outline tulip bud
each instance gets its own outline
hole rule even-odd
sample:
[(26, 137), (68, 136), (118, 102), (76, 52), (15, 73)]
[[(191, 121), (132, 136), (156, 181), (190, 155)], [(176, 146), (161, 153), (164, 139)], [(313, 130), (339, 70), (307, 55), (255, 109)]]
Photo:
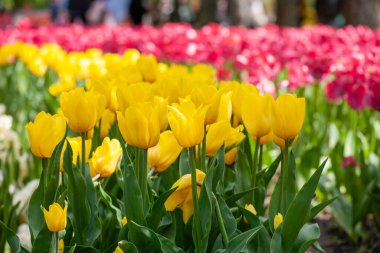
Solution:
[[(243, 207), (254, 215), (256, 216), (257, 214), (257, 212), (255, 208), (252, 204), (245, 204), (245, 207)], [(244, 216), (243, 218), (244, 222), (247, 223), (248, 223), (248, 221)]]
[(281, 223), (282, 223), (283, 219), (283, 217), (281, 213), (277, 213), (277, 214), (274, 219), (274, 229), (276, 230)]
[(59, 203), (53, 203), (53, 204), (49, 206), (49, 211), (44, 208), (43, 209), (44, 217), (49, 230), (52, 232), (58, 232), (65, 229), (67, 220), (67, 205), (66, 205), (63, 210)]

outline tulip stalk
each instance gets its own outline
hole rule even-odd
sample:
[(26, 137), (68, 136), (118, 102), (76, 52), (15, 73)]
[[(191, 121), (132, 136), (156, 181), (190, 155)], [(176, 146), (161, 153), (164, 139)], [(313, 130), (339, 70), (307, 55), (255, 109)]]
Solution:
[(83, 175), (85, 175), (85, 159), (86, 155), (85, 148), (86, 132), (82, 132), (84, 133), (81, 133), (82, 144), (81, 146), (82, 152), (81, 163), (81, 167)]
[(281, 213), (285, 214), (290, 204), (288, 199), (288, 191), (286, 191), (287, 184), (286, 186), (286, 184), (289, 180), (290, 173), (289, 172), (289, 147), (291, 144), (292, 140), (285, 140), (285, 147), (282, 153), (283, 153), (283, 158), (281, 166), (281, 190), (280, 207)]
[(148, 167), (147, 162), (147, 149), (139, 148), (138, 147), (138, 152), (137, 169), (137, 173), (140, 187), (143, 199), (143, 206), (145, 211), (148, 207), (147, 202), (148, 197), (147, 186), (147, 179), (148, 175), (147, 168)]
[(55, 249), (56, 251), (54, 252), (59, 253), (59, 232), (56, 232), (54, 233), (55, 237), (55, 242), (56, 240)]
[(258, 169), (258, 161), (260, 146), (260, 137), (257, 137), (256, 140), (255, 148), (254, 153), (252, 168), (252, 187), (255, 187), (256, 185), (256, 176)]
[(194, 241), (196, 249), (196, 252), (202, 252), (201, 239), (201, 227), (199, 215), (199, 205), (197, 197), (197, 188), (196, 169), (195, 148), (193, 147), (189, 148), (189, 152), (191, 164), (191, 182), (194, 211), (193, 218), (193, 223), (195, 227), (195, 231), (196, 237), (195, 235)]

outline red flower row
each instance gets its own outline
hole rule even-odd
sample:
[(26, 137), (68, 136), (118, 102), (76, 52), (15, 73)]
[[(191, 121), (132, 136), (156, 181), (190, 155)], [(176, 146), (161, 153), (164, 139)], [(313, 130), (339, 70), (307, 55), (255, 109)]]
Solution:
[(48, 42), (57, 43), (69, 51), (79, 51), (91, 48), (99, 48), (108, 52), (122, 52), (128, 48), (136, 48), (144, 53), (150, 53), (162, 60), (169, 60), (173, 62), (202, 62), (214, 64), (218, 69), (219, 78), (226, 79), (231, 77), (230, 65), (240, 72), (242, 80), (255, 84), (268, 92), (275, 89), (274, 82), (280, 73), (286, 73), (284, 78), (276, 85), (288, 89), (296, 89), (303, 86), (319, 82), (327, 84), (325, 88), (327, 97), (333, 101), (344, 98), (355, 109), (360, 110), (366, 107), (371, 107), (380, 111), (380, 30), (374, 30), (364, 27), (349, 27), (338, 29), (325, 26), (320, 26), (300, 28), (280, 28), (276, 26), (269, 26), (253, 29), (238, 27), (225, 27), (214, 23), (197, 30), (186, 24), (167, 24), (159, 28), (149, 26), (135, 27), (86, 27), (77, 25), (60, 27), (51, 26), (36, 28), (13, 28), (0, 30), (0, 44), (22, 41), (39, 45)]

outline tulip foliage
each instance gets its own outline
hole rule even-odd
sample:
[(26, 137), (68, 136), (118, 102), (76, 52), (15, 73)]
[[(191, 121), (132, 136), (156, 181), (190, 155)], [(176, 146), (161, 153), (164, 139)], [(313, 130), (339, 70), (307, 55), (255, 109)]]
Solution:
[[(296, 156), (292, 149), (302, 129), (308, 104), (305, 98), (292, 94), (281, 94), (276, 98), (269, 94), (263, 94), (253, 85), (232, 81), (217, 81), (214, 68), (201, 64), (191, 67), (158, 63), (153, 56), (146, 56), (130, 50), (123, 55), (102, 54), (95, 50), (88, 53), (93, 60), (81, 79), (77, 69), (67, 70), (66, 66), (52, 62), (50, 67), (59, 73), (67, 71), (69, 76), (84, 80), (83, 87), (74, 88), (64, 81), (65, 74), (59, 74), (62, 82), (51, 87), (50, 94), (59, 95), (59, 113), (51, 115), (41, 111), (27, 127), (32, 153), (42, 159), (42, 170), (38, 186), (31, 198), (28, 213), (33, 252), (84, 252), (268, 252), (277, 253), (304, 252), (310, 247), (320, 248), (317, 242), (320, 235), (319, 227), (311, 221), (333, 198), (319, 204), (312, 203), (325, 163), (321, 164), (299, 190), (296, 181)], [(6, 229), (8, 242), (14, 252), (26, 252), (11, 229), (0, 223)], [(264, 157), (264, 153), (274, 153), (273, 159)]]

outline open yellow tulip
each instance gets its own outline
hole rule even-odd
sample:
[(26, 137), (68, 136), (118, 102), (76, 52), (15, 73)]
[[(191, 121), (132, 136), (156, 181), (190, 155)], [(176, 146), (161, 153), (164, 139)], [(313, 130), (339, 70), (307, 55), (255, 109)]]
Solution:
[[(177, 208), (180, 208), (183, 212), (183, 220), (185, 224), (193, 214), (194, 211), (193, 200), (191, 185), (191, 174), (186, 174), (176, 181), (171, 188), (172, 189), (177, 188), (169, 197), (165, 202), (165, 207), (167, 211), (172, 211)], [(205, 178), (205, 173), (199, 170), (196, 170), (196, 181), (202, 184)], [(197, 185), (197, 197), (199, 197), (201, 187)]]
[(164, 171), (175, 161), (182, 151), (182, 147), (178, 143), (173, 133), (169, 130), (161, 133), (159, 141), (157, 145), (153, 147), (148, 149), (148, 160), (149, 168), (151, 169), (155, 166), (155, 171), (159, 173)]
[(120, 143), (117, 139), (110, 140), (107, 136), (103, 141), (101, 146), (98, 147), (93, 154), (93, 155), (89, 162), (91, 176), (93, 177), (99, 174), (101, 178), (107, 177), (114, 173), (116, 169), (122, 153), (122, 149)]

